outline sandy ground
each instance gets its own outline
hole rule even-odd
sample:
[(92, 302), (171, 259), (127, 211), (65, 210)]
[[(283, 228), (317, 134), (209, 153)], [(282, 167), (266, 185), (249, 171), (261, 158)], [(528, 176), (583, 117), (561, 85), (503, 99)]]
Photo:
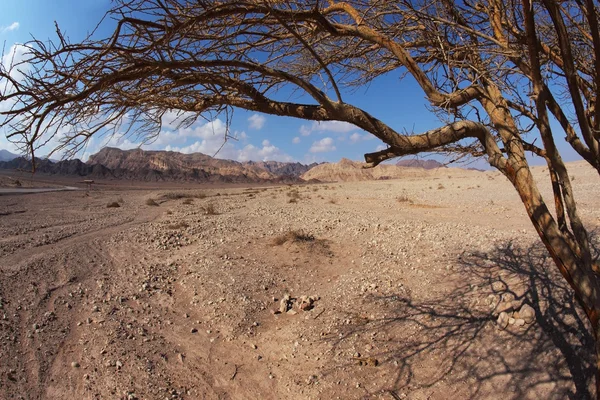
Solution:
[[(132, 189), (126, 186), (99, 186), (95, 190), (0, 197), (0, 399), (585, 399), (592, 389), (592, 339), (576, 303), (544, 252), (514, 191), (499, 173), (444, 170), (422, 179), (255, 188)], [(592, 231), (600, 225), (600, 181), (592, 171), (579, 164), (572, 165), (581, 216)], [(533, 306), (535, 322), (500, 330), (495, 322), (499, 307), (512, 301)]]

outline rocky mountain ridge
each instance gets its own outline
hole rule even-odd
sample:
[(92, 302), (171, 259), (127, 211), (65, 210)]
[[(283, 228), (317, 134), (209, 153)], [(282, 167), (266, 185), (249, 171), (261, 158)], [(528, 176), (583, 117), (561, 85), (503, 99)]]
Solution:
[(396, 179), (411, 178), (421, 178), (439, 174), (447, 173), (453, 170), (445, 167), (433, 167), (435, 162), (426, 164), (429, 168), (425, 168), (418, 163), (412, 163), (411, 166), (403, 166), (396, 164), (381, 164), (373, 168), (366, 168), (367, 164), (342, 158), (338, 163), (329, 163), (316, 166), (302, 175), (301, 178), (306, 181), (311, 180), (316, 180), (324, 182), (345, 182)]
[[(248, 162), (242, 163), (234, 161), (217, 159), (200, 153), (186, 154), (165, 151), (123, 150), (107, 147), (95, 154), (85, 163), (77, 159), (54, 162), (50, 160), (36, 158), (35, 163), (36, 171), (42, 174), (87, 177), (93, 179), (121, 179), (147, 181), (188, 181), (223, 183), (300, 182), (299, 175), (307, 171), (311, 167), (296, 163), (285, 163), (272, 161), (264, 162)], [(0, 169), (32, 170), (32, 162), (24, 157), (18, 157), (7, 161), (0, 161)]]

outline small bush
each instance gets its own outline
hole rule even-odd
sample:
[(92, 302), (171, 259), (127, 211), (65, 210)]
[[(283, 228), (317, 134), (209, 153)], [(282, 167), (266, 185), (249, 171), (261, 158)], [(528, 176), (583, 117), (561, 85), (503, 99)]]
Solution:
[(212, 203), (210, 203), (202, 207), (202, 211), (203, 211), (205, 215), (218, 215), (218, 213), (216, 209)]
[(185, 198), (182, 202), (182, 204), (189, 205), (193, 203), (193, 199), (191, 198)]
[(307, 234), (301, 231), (292, 230), (285, 233), (273, 239), (272, 243), (274, 246), (278, 246), (282, 245), (287, 242), (313, 242), (315, 239), (313, 235)]
[(437, 188), (438, 190), (445, 189), (444, 185), (443, 185), (440, 183)]
[(333, 198), (330, 198), (328, 201), (328, 203), (333, 204), (337, 204), (337, 200)]
[(287, 191), (287, 196), (290, 198), (288, 202), (289, 203), (296, 203), (302, 198), (297, 190), (298, 189), (294, 189), (288, 192)]
[(403, 194), (397, 197), (396, 200), (401, 203), (408, 203), (412, 204), (413, 202), (413, 200), (408, 197), (409, 196)]
[(191, 199), (195, 198), (202, 199), (207, 197), (208, 196), (204, 193), (198, 193), (178, 192), (169, 192), (165, 194), (164, 193), (164, 197), (170, 200), (176, 200), (184, 198), (185, 199)]
[(154, 199), (150, 198), (148, 198), (147, 200), (146, 198), (145, 204), (149, 206), (159, 206), (159, 205)]
[(183, 221), (178, 223), (168, 225), (167, 228), (170, 229), (176, 230), (188, 228), (189, 226), (190, 225)]
[(115, 201), (113, 202), (108, 203), (106, 207), (109, 208), (117, 208), (121, 207), (119, 203)]

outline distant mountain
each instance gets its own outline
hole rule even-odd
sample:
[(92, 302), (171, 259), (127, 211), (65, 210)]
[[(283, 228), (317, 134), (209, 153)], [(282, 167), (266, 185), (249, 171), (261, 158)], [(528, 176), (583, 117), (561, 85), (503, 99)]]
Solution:
[(6, 150), (0, 149), (0, 161), (9, 161), (19, 157), (19, 155), (14, 154)]
[[(54, 162), (47, 159), (43, 159), (35, 158), (35, 169), (37, 173), (53, 175), (89, 177), (100, 178), (109, 178), (113, 177), (112, 171), (102, 166), (94, 166), (86, 164), (77, 159)], [(18, 157), (8, 161), (0, 162), (0, 169), (10, 169), (32, 171), (32, 164), (30, 160), (23, 157)]]
[(388, 164), (381, 164), (373, 168), (365, 168), (366, 164), (361, 162), (353, 161), (344, 158), (337, 163), (327, 163), (316, 166), (301, 176), (302, 179), (307, 181), (313, 179), (326, 182), (347, 181), (362, 181), (373, 180), (396, 179), (407, 177), (425, 176), (428, 172), (418, 169), (406, 168)]
[(427, 170), (439, 168), (447, 168), (447, 166), (437, 161), (433, 160), (427, 160), (412, 158), (410, 159), (402, 159), (397, 162), (396, 165), (401, 167), (418, 168), (426, 169)]
[(419, 178), (431, 176), (446, 176), (450, 171), (464, 173), (478, 173), (478, 172), (455, 168), (451, 169), (430, 169), (400, 166), (391, 164), (380, 164), (373, 168), (365, 168), (367, 164), (346, 159), (342, 159), (337, 163), (326, 163), (316, 166), (301, 176), (304, 181), (315, 180), (323, 182), (358, 181), (396, 179), (413, 178)]
[(261, 161), (259, 162), (253, 161), (242, 162), (243, 165), (260, 168), (276, 175), (281, 176), (288, 176), (299, 177), (306, 172), (316, 166), (320, 163), (314, 163), (307, 165), (299, 163), (282, 162), (274, 161)]
[[(138, 149), (126, 151), (114, 148), (104, 148), (96, 154), (91, 156), (86, 164), (78, 160), (67, 160), (55, 162), (45, 158), (35, 160), (36, 171), (44, 174), (87, 177), (97, 179), (123, 179), (145, 181), (182, 181), (228, 183), (263, 183), (271, 182), (288, 183), (301, 182), (299, 175), (306, 171), (316, 164), (308, 166), (297, 163), (286, 163), (270, 161), (262, 162), (248, 162), (242, 163), (233, 161), (216, 159), (200, 153), (186, 154), (163, 151), (146, 151)], [(0, 169), (14, 169), (31, 170), (32, 166), (30, 160), (20, 157), (5, 161), (0, 161)]]
[(140, 180), (155, 181), (166, 180), (232, 183), (242, 183), (282, 181), (298, 181), (297, 175), (274, 173), (263, 167), (249, 163), (242, 163), (234, 161), (217, 159), (201, 153), (184, 154), (176, 152), (160, 151), (145, 151), (140, 149), (128, 150), (122, 150), (114, 148), (105, 148), (96, 154), (91, 156), (87, 163), (91, 165), (103, 165), (112, 171), (115, 177)]

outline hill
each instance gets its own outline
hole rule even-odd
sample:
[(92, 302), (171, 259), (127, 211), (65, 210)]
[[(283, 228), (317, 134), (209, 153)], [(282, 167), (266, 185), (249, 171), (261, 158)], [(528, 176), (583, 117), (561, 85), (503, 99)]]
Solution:
[[(246, 183), (279, 182), (291, 183), (300, 181), (299, 176), (316, 164), (308, 166), (298, 163), (287, 163), (271, 161), (263, 162), (248, 162), (242, 163), (234, 161), (217, 159), (200, 153), (186, 154), (165, 151), (123, 150), (112, 148), (105, 148), (90, 157), (89, 161), (85, 163), (77, 159), (60, 161), (56, 162), (48, 159), (36, 159), (36, 171), (43, 174), (67, 176), (78, 176), (99, 179), (121, 179), (145, 181), (182, 181), (228, 183)], [(18, 157), (5, 161), (0, 161), (0, 169), (13, 169), (32, 170), (31, 162), (27, 158)]]
[(3, 149), (0, 149), (0, 161), (9, 161), (19, 157), (19, 156), (8, 151)]
[(401, 166), (390, 164), (381, 164), (373, 168), (365, 168), (367, 164), (346, 159), (342, 159), (339, 163), (327, 163), (316, 166), (301, 176), (303, 180), (308, 181), (312, 179), (324, 182), (341, 182), (362, 181), (409, 178), (419, 178), (443, 174), (449, 174), (451, 171), (458, 170), (465, 174), (474, 173), (478, 172), (459, 169), (440, 168), (430, 169)]
[(447, 168), (447, 166), (435, 160), (426, 160), (415, 158), (409, 158), (407, 159), (402, 159), (397, 162), (396, 165), (401, 167), (416, 168), (420, 168), (428, 170), (432, 169), (443, 168)]

